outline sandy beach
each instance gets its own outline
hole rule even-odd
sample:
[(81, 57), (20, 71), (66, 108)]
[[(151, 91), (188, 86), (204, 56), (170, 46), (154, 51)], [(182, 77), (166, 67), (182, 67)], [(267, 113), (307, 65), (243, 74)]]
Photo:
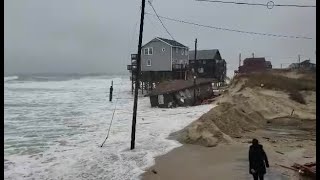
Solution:
[[(196, 180), (221, 179), (226, 180), (253, 179), (249, 172), (248, 152), (251, 140), (256, 137), (262, 145), (268, 156), (270, 166), (264, 179), (271, 180), (286, 180), (284, 179), (297, 180), (302, 178), (298, 173), (289, 168), (296, 163), (303, 164), (316, 161), (315, 124), (316, 120), (315, 111), (316, 104), (315, 101), (314, 82), (306, 85), (300, 82), (308, 82), (309, 76), (303, 76), (303, 74), (295, 74), (306, 78), (304, 81), (297, 81), (293, 78), (283, 79), (278, 74), (267, 74), (269, 75), (258, 77), (249, 77), (252, 79), (256, 78), (257, 82), (273, 82), (268, 86), (282, 88), (285, 90), (277, 90), (264, 88), (252, 87), (246, 82), (241, 79), (230, 85), (228, 92), (222, 95), (217, 101), (217, 106), (183, 129), (175, 133), (170, 137), (184, 144), (165, 155), (155, 158), (155, 165), (147, 170), (141, 177), (145, 180), (157, 180), (162, 179), (169, 180), (173, 179)], [(300, 91), (300, 96), (306, 102), (300, 103), (291, 98), (287, 91), (280, 84), (290, 81), (295, 83), (288, 83), (293, 88), (299, 89), (302, 86), (309, 87), (311, 91)], [(275, 79), (276, 78), (280, 79), (277, 84), (272, 81), (266, 80), (266, 77)], [(252, 84), (256, 81), (248, 81)], [(285, 73), (281, 76), (287, 76)], [(298, 82), (299, 86), (295, 86)]]
[[(142, 175), (142, 180), (177, 180), (175, 179), (194, 180), (223, 179), (225, 180), (248, 179), (252, 178), (248, 171), (248, 150), (249, 144), (244, 144), (237, 143), (230, 145), (221, 145), (209, 148), (197, 145), (184, 145), (173, 150), (167, 154), (156, 158), (155, 165), (148, 169), (148, 171)], [(264, 179), (275, 180), (285, 180), (290, 178), (277, 170), (277, 167), (274, 162), (274, 157), (270, 153), (269, 157), (270, 161), (270, 166)], [(268, 150), (266, 150), (267, 154)]]

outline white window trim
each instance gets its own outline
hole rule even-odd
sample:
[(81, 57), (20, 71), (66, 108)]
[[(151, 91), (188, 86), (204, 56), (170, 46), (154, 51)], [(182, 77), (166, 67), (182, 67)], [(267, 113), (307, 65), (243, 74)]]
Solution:
[[(152, 66), (152, 61), (153, 60), (149, 59), (147, 61), (147, 66), (150, 66), (148, 67)], [(149, 61), (150, 63), (151, 64), (148, 63)]]
[[(148, 55), (149, 51), (148, 48), (144, 48), (143, 50), (143, 54), (146, 55)], [(147, 54), (146, 52), (147, 49)]]
[[(153, 47), (147, 47), (149, 48), (144, 48), (144, 56), (145, 55), (153, 55)], [(149, 49), (152, 49), (152, 54), (149, 54)], [(145, 50), (147, 50), (147, 54), (145, 51)]]
[(153, 55), (153, 47), (150, 47), (148, 50), (148, 54), (150, 49), (152, 50), (152, 53), (148, 55)]
[(160, 105), (164, 104), (164, 96), (162, 95), (158, 95), (158, 104)]

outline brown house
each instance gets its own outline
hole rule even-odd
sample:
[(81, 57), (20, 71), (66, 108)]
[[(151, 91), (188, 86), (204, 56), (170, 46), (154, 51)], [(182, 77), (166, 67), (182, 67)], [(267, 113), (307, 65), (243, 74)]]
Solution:
[(238, 73), (244, 73), (259, 72), (264, 71), (270, 69), (272, 69), (272, 65), (270, 61), (266, 61), (264, 57), (259, 57), (255, 58), (254, 57), (250, 58), (246, 58), (243, 62), (243, 65), (239, 67)]
[(214, 78), (221, 82), (224, 82), (226, 77), (226, 70), (227, 72), (226, 65), (226, 61), (222, 58), (220, 53), (218, 49), (212, 49), (208, 50), (197, 50), (196, 59), (195, 61), (195, 51), (190, 51), (189, 56), (189, 67), (193, 74), (200, 78)]

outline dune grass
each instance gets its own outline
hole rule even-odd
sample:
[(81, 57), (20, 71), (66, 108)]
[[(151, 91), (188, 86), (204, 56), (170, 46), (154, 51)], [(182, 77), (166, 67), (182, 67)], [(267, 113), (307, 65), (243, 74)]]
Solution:
[(260, 73), (242, 74), (237, 76), (236, 79), (244, 78), (248, 79), (247, 80), (241, 89), (242, 89), (246, 87), (259, 87), (263, 86), (263, 88), (274, 90), (284, 91), (288, 93), (291, 99), (302, 104), (306, 103), (300, 91), (315, 91), (316, 89), (316, 78), (315, 74), (304, 74), (299, 78), (290, 78), (282, 75), (276, 74), (269, 72), (262, 72), (264, 73)]

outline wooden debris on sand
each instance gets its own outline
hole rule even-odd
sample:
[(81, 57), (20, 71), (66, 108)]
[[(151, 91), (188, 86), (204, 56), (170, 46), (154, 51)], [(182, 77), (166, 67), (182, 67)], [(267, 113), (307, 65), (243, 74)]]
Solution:
[(279, 165), (279, 166), (299, 172), (300, 175), (311, 177), (311, 178), (316, 179), (316, 162), (311, 162), (309, 163), (303, 164), (303, 165), (296, 163), (294, 163), (294, 165), (290, 167), (285, 166), (283, 165)]

